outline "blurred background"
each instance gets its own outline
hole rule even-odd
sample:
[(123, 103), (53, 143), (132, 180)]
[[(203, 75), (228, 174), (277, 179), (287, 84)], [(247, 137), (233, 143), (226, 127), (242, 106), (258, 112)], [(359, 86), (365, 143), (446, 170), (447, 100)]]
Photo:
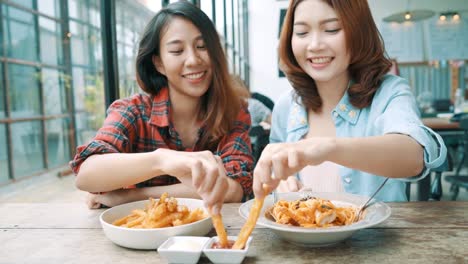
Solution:
[[(145, 25), (156, 12), (172, 1), (157, 0), (0, 0), (0, 187), (11, 188), (11, 184), (26, 179), (38, 182), (39, 176), (52, 173), (62, 175), (70, 174), (67, 164), (73, 157), (76, 147), (87, 142), (102, 124), (107, 106), (116, 99), (140, 92), (136, 82), (134, 65), (139, 37)], [(468, 58), (468, 0), (396, 0), (390, 1), (368, 0), (372, 13), (384, 40), (388, 56), (394, 60), (394, 73), (408, 79), (415, 95), (423, 116), (436, 116), (440, 113), (468, 112), (467, 104), (468, 76), (466, 65)], [(212, 19), (222, 39), (229, 61), (230, 71), (244, 80), (250, 91), (262, 94), (274, 101), (291, 88), (287, 80), (278, 68), (277, 45), (280, 28), (289, 0), (191, 0)], [(466, 150), (462, 132), (447, 140), (453, 140), (453, 157), (455, 164), (464, 164), (463, 154)]]

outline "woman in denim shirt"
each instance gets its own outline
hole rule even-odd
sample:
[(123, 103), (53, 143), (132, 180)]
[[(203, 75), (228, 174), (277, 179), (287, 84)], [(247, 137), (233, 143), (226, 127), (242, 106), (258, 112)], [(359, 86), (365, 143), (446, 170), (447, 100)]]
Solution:
[(273, 112), (270, 144), (265, 148), (254, 172), (254, 191), (257, 198), (266, 195), (263, 188), (264, 184), (280, 191), (297, 191), (304, 187), (317, 191), (346, 192), (370, 196), (387, 177), (391, 178), (377, 196), (380, 201), (407, 201), (405, 190), (405, 181), (416, 181), (426, 176), (431, 168), (439, 167), (446, 158), (446, 148), (440, 136), (422, 124), (416, 104), (407, 81), (399, 77), (387, 74), (392, 63), (385, 55), (383, 44), (366, 0), (291, 0), (284, 22), (279, 45), (279, 55), (282, 68), (294, 89), (284, 95), (276, 104)]

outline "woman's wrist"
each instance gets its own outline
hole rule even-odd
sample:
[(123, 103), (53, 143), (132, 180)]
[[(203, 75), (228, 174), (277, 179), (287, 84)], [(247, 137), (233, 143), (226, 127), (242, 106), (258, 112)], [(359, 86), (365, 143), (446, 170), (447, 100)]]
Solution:
[(151, 170), (153, 175), (155, 176), (159, 175), (163, 175), (167, 174), (163, 168), (164, 157), (165, 155), (167, 156), (168, 155), (164, 153), (168, 151), (168, 150), (163, 148), (159, 148), (152, 152), (151, 153), (150, 157), (151, 156), (150, 160), (151, 164)]

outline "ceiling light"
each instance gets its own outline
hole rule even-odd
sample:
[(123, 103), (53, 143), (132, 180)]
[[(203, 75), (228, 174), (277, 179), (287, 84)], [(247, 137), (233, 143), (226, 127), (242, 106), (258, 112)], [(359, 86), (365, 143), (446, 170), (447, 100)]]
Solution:
[(451, 19), (453, 21), (459, 21), (461, 18), (459, 13), (457, 12), (451, 11), (447, 11), (445, 12), (441, 12), (439, 18), (439, 20), (444, 21)]
[(411, 10), (409, 11), (393, 14), (384, 18), (383, 17), (383, 21), (388, 22), (393, 22), (402, 23), (406, 21), (419, 21), (427, 19), (435, 15), (435, 12), (428, 10)]
[(406, 12), (405, 16), (405, 20), (410, 20), (411, 18), (411, 13), (407, 12)]

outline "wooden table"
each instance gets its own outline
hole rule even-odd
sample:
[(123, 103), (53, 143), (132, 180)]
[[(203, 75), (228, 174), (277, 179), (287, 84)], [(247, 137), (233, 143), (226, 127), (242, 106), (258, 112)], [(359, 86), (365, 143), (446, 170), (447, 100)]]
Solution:
[(460, 127), (458, 122), (452, 122), (447, 118), (443, 118), (431, 117), (429, 118), (422, 118), (422, 121), (424, 125), (434, 130), (434, 131), (453, 130), (460, 130)]
[[(468, 202), (412, 202), (410, 203), (390, 203), (392, 214), (388, 220), (376, 227), (358, 231), (349, 239), (332, 247), (320, 248), (304, 248), (282, 241), (267, 228), (258, 227), (254, 230), (252, 244), (248, 256), (242, 263), (380, 263), (468, 263)], [(0, 263), (167, 263), (154, 251), (131, 250), (113, 244), (104, 234), (99, 223), (99, 214), (104, 210), (90, 210), (80, 203), (54, 204), (27, 203), (0, 204), (1, 215), (0, 220)], [(225, 204), (222, 212), (229, 235), (237, 235), (244, 221), (238, 214), (239, 204)], [(199, 263), (209, 263), (208, 259), (202, 257)], [(215, 234), (212, 230), (209, 237)]]

